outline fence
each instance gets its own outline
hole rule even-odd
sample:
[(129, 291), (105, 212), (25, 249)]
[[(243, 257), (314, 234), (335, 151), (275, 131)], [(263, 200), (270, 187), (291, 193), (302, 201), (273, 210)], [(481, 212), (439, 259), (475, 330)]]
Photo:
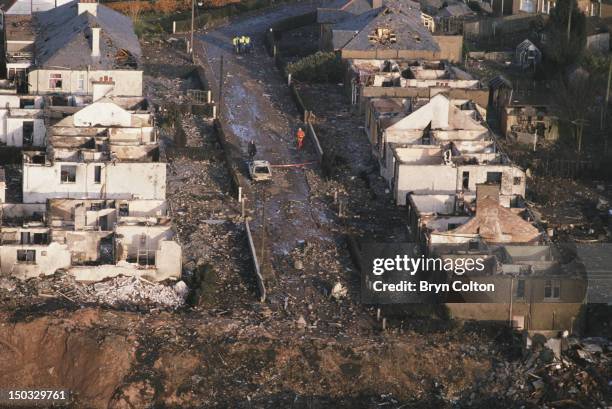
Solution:
[(261, 273), (260, 264), (258, 260), (255, 246), (250, 228), (249, 222), (245, 220), (245, 228), (247, 235), (248, 242), (252, 260), (255, 270), (257, 282), (260, 294), (260, 301), (264, 302), (266, 298), (266, 290), (262, 274)]

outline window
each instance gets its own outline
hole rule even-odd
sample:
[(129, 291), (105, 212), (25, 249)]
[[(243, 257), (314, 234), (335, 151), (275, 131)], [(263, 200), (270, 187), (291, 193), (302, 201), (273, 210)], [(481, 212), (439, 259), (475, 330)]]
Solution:
[(75, 183), (76, 181), (76, 166), (72, 165), (62, 165), (61, 168), (61, 183)]
[(514, 177), (513, 182), (514, 185), (517, 186), (521, 185), (522, 179), (521, 177)]
[(521, 0), (520, 3), (520, 11), (526, 12), (529, 13), (534, 13), (536, 10), (536, 6), (534, 1), (532, 0)]
[(83, 73), (79, 74), (77, 81), (77, 86), (78, 90), (83, 91), (85, 90), (85, 74), (81, 74)]
[(125, 217), (129, 216), (129, 204), (127, 203), (121, 203), (119, 206), (119, 216), (121, 216)]
[(502, 177), (502, 173), (500, 172), (487, 172), (487, 176), (486, 181), (487, 184), (501, 184)]
[(478, 250), (479, 248), (479, 242), (474, 240), (472, 240), (468, 242), (468, 250)]
[(36, 251), (34, 250), (17, 250), (17, 261), (18, 263), (29, 264), (35, 264), (36, 260)]
[(516, 298), (521, 299), (523, 299), (525, 296), (525, 280), (520, 279), (517, 281), (516, 294)]
[(544, 294), (544, 298), (547, 299), (559, 299), (560, 297), (560, 281), (558, 280), (546, 280), (545, 285)]
[(470, 189), (469, 188), (469, 173), (468, 171), (464, 171), (462, 175), (462, 186), (464, 190)]
[(26, 146), (31, 146), (33, 145), (34, 123), (33, 121), (24, 121), (22, 127), (23, 125), (23, 145)]
[(100, 166), (95, 166), (94, 171), (94, 183), (99, 184), (101, 183), (101, 179), (102, 167)]
[(62, 89), (63, 86), (62, 75), (61, 73), (52, 73), (50, 74), (49, 75), (49, 89)]

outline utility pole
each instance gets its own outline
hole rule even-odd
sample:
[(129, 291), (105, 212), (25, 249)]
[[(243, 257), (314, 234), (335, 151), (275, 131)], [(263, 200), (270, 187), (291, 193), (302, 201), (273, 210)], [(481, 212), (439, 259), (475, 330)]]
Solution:
[(219, 85), (218, 106), (218, 117), (221, 118), (222, 112), (222, 98), (223, 94), (224, 72), (224, 59), (223, 55), (221, 55), (220, 60), (220, 72)]
[(191, 26), (191, 30), (190, 49), (190, 53), (192, 57), (192, 62), (194, 58), (194, 35), (195, 15), (195, 0), (192, 0), (192, 5)]
[(266, 215), (265, 211), (266, 203), (266, 192), (265, 187), (262, 192), (262, 227), (261, 225), (262, 230), (261, 243), (260, 266), (260, 272), (263, 277), (265, 271), (263, 270), (265, 262), (265, 250), (266, 228)]
[(573, 11), (573, 4), (572, 0), (570, 0), (569, 3), (568, 18), (567, 37), (568, 44), (571, 38), (571, 23)]
[[(608, 123), (607, 122), (608, 105), (609, 103), (611, 82), (612, 78), (612, 58), (610, 58), (608, 75), (606, 91), (606, 95), (604, 103), (604, 122)], [(607, 134), (604, 141), (604, 155), (606, 155), (608, 150), (608, 141), (610, 137), (609, 134)]]

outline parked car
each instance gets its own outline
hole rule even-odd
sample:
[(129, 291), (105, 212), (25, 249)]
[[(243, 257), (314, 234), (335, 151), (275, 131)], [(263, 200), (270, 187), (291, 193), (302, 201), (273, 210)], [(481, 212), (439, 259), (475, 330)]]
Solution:
[(254, 160), (249, 163), (249, 172), (250, 176), (253, 181), (264, 181), (271, 180), (272, 174), (271, 167), (269, 162), (264, 160)]

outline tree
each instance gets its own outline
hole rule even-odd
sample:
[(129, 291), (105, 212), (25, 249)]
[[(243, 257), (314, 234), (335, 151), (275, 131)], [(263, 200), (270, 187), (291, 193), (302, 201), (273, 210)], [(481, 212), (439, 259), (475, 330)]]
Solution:
[(574, 138), (577, 155), (580, 157), (583, 150), (583, 138), (585, 125), (590, 125), (591, 109), (595, 102), (597, 93), (601, 89), (600, 76), (590, 73), (580, 68), (567, 78), (559, 80), (556, 87), (556, 97), (567, 125), (571, 127)]
[(140, 18), (141, 13), (144, 11), (144, 7), (142, 1), (138, 0), (131, 0), (128, 4), (127, 12), (131, 19), (135, 22), (139, 20)]
[(546, 39), (544, 48), (544, 52), (548, 62), (553, 64), (555, 70), (561, 70), (578, 61), (584, 51), (586, 43), (586, 16), (577, 8), (577, 0), (558, 0), (556, 6), (551, 11), (549, 20), (546, 27)]

